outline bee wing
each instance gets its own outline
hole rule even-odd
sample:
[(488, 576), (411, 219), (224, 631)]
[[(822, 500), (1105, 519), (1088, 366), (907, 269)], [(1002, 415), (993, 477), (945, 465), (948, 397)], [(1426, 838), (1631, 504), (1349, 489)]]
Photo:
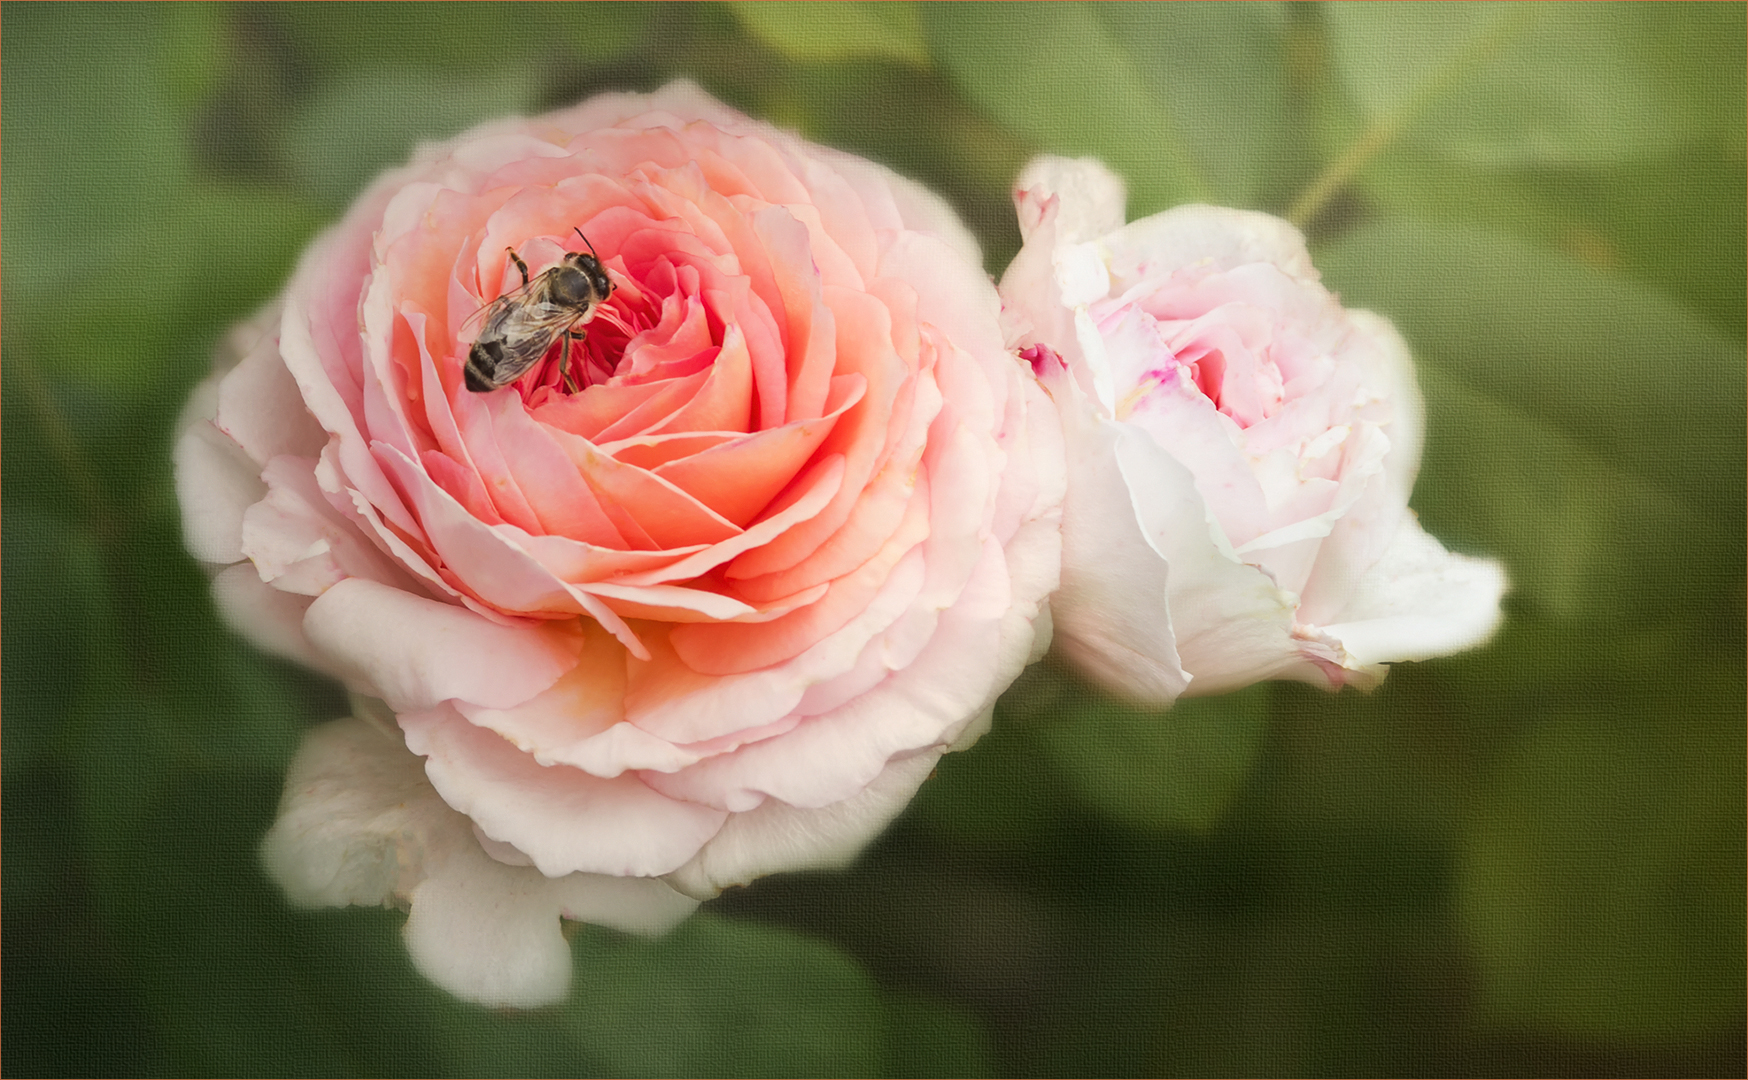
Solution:
[(582, 320), (585, 313), (575, 308), (547, 302), (536, 301), (519, 309), (514, 332), (519, 335), (530, 337), (545, 337), (549, 341)]
[(501, 323), (508, 313), (529, 306), (542, 284), (542, 276), (538, 276), (482, 305), (465, 319), (458, 329), (458, 333), (465, 335), (466, 331), (477, 324), (497, 322)]
[(525, 307), (507, 307), (501, 318), (494, 316), (481, 340), (490, 332), (500, 346), (500, 356), (488, 378), (495, 385), (505, 385), (519, 378), (545, 356), (558, 338), (578, 321), (579, 312), (574, 308), (534, 301)]

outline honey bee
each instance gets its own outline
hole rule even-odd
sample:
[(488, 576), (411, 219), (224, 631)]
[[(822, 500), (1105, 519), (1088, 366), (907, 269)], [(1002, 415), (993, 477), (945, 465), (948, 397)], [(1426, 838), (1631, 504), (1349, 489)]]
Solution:
[(530, 279), (527, 265), (511, 248), (507, 252), (521, 273), (523, 286), (494, 299), (472, 318), (483, 319), (482, 327), (470, 350), (464, 368), (464, 383), (470, 391), (482, 393), (506, 386), (524, 375), (545, 356), (556, 340), (563, 339), (560, 363), (567, 392), (576, 390), (570, 367), (572, 344), (586, 336), (581, 326), (591, 320), (614, 289), (591, 243), (578, 231), (590, 251), (568, 253), (559, 264)]

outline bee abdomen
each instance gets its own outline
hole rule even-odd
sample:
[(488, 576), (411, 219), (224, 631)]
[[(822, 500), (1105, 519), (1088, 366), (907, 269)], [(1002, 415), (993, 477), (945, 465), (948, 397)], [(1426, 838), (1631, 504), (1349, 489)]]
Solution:
[(475, 343), (470, 350), (464, 369), (464, 381), (468, 390), (478, 393), (490, 391), (498, 385), (494, 380), (495, 373), (502, 359), (502, 348), (497, 342)]

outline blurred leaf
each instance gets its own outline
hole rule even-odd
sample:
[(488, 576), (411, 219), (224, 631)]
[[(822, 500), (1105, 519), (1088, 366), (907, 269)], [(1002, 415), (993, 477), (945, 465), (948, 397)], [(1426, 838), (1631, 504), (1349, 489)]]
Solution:
[[(8, 309), (19, 300), (65, 294), (74, 281), (115, 260), (115, 241), (174, 203), (189, 160), (179, 122), (161, 79), (153, 76), (162, 42), (162, 29), (152, 4), (113, 8), (99, 5), (70, 4), (20, 8), (10, 12), (0, 50), (6, 92), (0, 96), (0, 121), (7, 133), (7, 165), (0, 183), (7, 214), (4, 232), (5, 290)], [(93, 72), (128, 72), (125, 84)], [(83, 305), (100, 305), (98, 298), (75, 293)], [(65, 303), (57, 306), (62, 321), (68, 321)]]
[(1114, 819), (1143, 828), (1207, 831), (1219, 820), (1248, 777), (1268, 728), (1271, 686), (1264, 684), (1220, 697), (1181, 699), (1168, 709), (1149, 708), (1121, 701), (1064, 674), (1058, 714), (1037, 724), (1030, 730), (1083, 800)]
[(286, 150), (294, 176), (317, 197), (334, 206), (344, 206), (381, 170), (407, 162), (417, 144), (448, 138), (477, 123), (532, 109), (537, 83), (530, 73), (500, 68), (494, 73), (444, 74), (416, 68), (372, 67), (351, 71), (327, 83), (300, 104), (287, 125)]
[[(1259, 782), (1232, 814), (1239, 828), (1266, 828), (1296, 838), (1334, 835), (1388, 840), (1405, 856), (1408, 846), (1400, 837), (1416, 837), (1420, 846), (1443, 842), (1454, 830), (1475, 731), (1440, 698), (1450, 669), (1475, 672), (1485, 668), (1483, 658), (1469, 655), (1423, 663), (1393, 665), (1383, 685), (1369, 694), (1350, 690), (1334, 693), (1299, 683), (1277, 683), (1273, 688), (1273, 724), (1258, 767)], [(1341, 875), (1325, 871), (1320, 889), (1334, 889)]]
[(1475, 794), (1462, 860), (1460, 911), (1481, 960), (1483, 1000), (1497, 1022), (1511, 1028), (1546, 1029), (1606, 1037), (1690, 1037), (1739, 1021), (1744, 1005), (1744, 878), (1742, 672), (1734, 663), (1698, 678), (1690, 669), (1672, 694), (1647, 693), (1593, 707), (1567, 707), (1548, 714), (1502, 756), (1489, 782)]
[[(311, 983), (312, 954), (334, 948), (354, 964), (370, 956), (358, 932), (373, 929), (367, 920), (352, 922), (352, 937), (288, 912), (259, 871), (255, 849), (272, 816), (281, 785), (278, 776), (262, 771), (242, 773), (184, 768), (172, 773), (157, 761), (141, 760), (140, 772), (174, 779), (149, 795), (126, 790), (127, 774), (119, 770), (88, 775), (81, 808), (101, 919), (115, 929), (117, 961), (136, 980), (159, 1036), (185, 1071), (204, 1074), (364, 1075), (353, 1029), (367, 1024), (371, 1042), (395, 1045), (404, 1038), (380, 976), (352, 979), (377, 991), (374, 1001), (358, 1002), (347, 1016), (331, 1004), (331, 990)], [(99, 806), (94, 795), (110, 797), (110, 806)], [(431, 1062), (412, 1059), (412, 1072)]]
[(1336, 3), (1325, 9), (1335, 58), (1345, 82), (1372, 119), (1375, 131), (1400, 131), (1452, 158), (1477, 164), (1573, 163), (1593, 165), (1670, 150), (1693, 136), (1700, 126), (1695, 104), (1665, 77), (1656, 40), (1683, 19), (1640, 5), (1590, 5), (1394, 4)]
[(1100, 157), (1127, 181), (1130, 217), (1139, 217), (1173, 204), (1205, 197), (1209, 186), (1191, 161), (1173, 102), (1160, 99), (1142, 58), (1111, 32), (1091, 6), (1064, 4), (928, 4), (921, 9), (924, 34), (934, 58), (981, 108), (1013, 131), (1033, 141), (1041, 151), (1065, 155)]
[(7, 779), (3, 793), (6, 821), (3, 925), (6, 960), (3, 972), (6, 1038), (0, 1049), (0, 1069), (8, 1076), (81, 1076), (164, 1075), (177, 1071), (153, 1031), (141, 990), (118, 955), (116, 936), (91, 903), (71, 825), (76, 817), (61, 770), (39, 770)]
[[(1717, 604), (1722, 566), (1738, 562), (1739, 538), (1732, 538), (1703, 509), (1674, 495), (1668, 486), (1632, 472), (1619, 458), (1634, 451), (1648, 457), (1659, 449), (1643, 438), (1611, 453), (1559, 429), (1533, 401), (1516, 406), (1475, 390), (1443, 367), (1427, 365), (1423, 381), (1430, 402), (1428, 451), (1415, 497), (1430, 530), (1460, 549), (1504, 558), (1515, 595), (1556, 620), (1606, 634), (1616, 619), (1642, 620), (1683, 616)], [(1697, 480), (1719, 482), (1722, 462), (1696, 464)]]
[(228, 23), (226, 6), (212, 3), (192, 4), (163, 4), (160, 10), (165, 24), (163, 45), (158, 60), (164, 82), (173, 101), (185, 107), (203, 99), (215, 89), (223, 78), (229, 53), (226, 38)]
[[(1430, 379), (1446, 377), (1467, 389), (1482, 423), (1514, 414), (1527, 416), (1617, 471), (1684, 500), (1696, 511), (1725, 525), (1741, 518), (1744, 445), (1744, 368), (1742, 347), (1655, 294), (1561, 255), (1535, 249), (1513, 238), (1480, 230), (1415, 223), (1380, 223), (1357, 231), (1317, 256), (1330, 286), (1341, 290), (1346, 302), (1373, 308), (1398, 321)], [(1469, 446), (1469, 467), (1515, 461), (1513, 482), (1558, 483), (1558, 473), (1537, 481), (1522, 475), (1537, 460), (1509, 442)], [(1613, 497), (1607, 490), (1591, 490), (1593, 500)]]
[(597, 60), (621, 55), (637, 46), (654, 12), (649, 5), (633, 3), (541, 4), (483, 2), (410, 7), (397, 3), (365, 2), (340, 5), (301, 3), (278, 5), (272, 10), (273, 24), (287, 35), (298, 50), (324, 69), (342, 72), (358, 66), (379, 67), (385, 62), (423, 67), (437, 66), (468, 71), (499, 68), (505, 58), (556, 59), (575, 53)]
[(779, 0), (730, 3), (733, 12), (758, 38), (790, 58), (806, 61), (833, 61), (855, 56), (879, 56), (919, 67), (927, 67), (929, 60), (916, 9), (913, 3), (868, 3), (855, 0), (825, 4)]
[(1677, 103), (1670, 120), (1685, 130), (1691, 130), (1741, 163), (1748, 146), (1748, 127), (1742, 123), (1742, 112), (1748, 100), (1748, 7), (1737, 3), (1668, 8), (1652, 5), (1633, 5), (1625, 14), (1637, 36), (1633, 44), (1645, 64)]
[(883, 1077), (978, 1077), (992, 1075), (987, 1037), (977, 1019), (964, 1011), (936, 1001), (909, 995), (890, 994), (883, 997), (887, 1040)]
[(879, 1068), (885, 1037), (879, 999), (872, 981), (852, 959), (828, 945), (780, 929), (699, 913), (664, 938), (649, 941), (586, 928), (572, 940), (578, 969), (571, 999), (564, 1007), (566, 1022), (575, 1039), (619, 1075), (873, 1075)]
[(108, 619), (105, 578), (100, 554), (90, 538), (55, 518), (25, 506), (11, 505), (0, 518), (5, 558), (5, 573), (0, 575), (6, 624), (3, 642), (4, 704), (0, 711), (5, 776), (9, 778), (49, 755), (63, 732), (79, 689), (106, 657), (94, 647)]
[[(1167, 937), (1165, 955), (1143, 951), (1165, 934), (1157, 927), (1146, 928), (1136, 951), (1167, 971), (1153, 977), (1164, 984), (1161, 1006), (1149, 1024), (1137, 1024), (1152, 1052), (1138, 1074), (1158, 1076), (1413, 1075), (1437, 1069), (1431, 1063), (1448, 1059), (1451, 1035), (1443, 1025), (1455, 972), (1454, 956), (1425, 953), (1445, 928), (1421, 914), (1404, 915), (1384, 893), (1345, 906), (1301, 901), (1239, 924), (1198, 919)], [(1237, 1016), (1267, 1018), (1234, 1025), (1228, 1018)]]
[[(1094, 4), (1092, 9), (1135, 64), (1136, 72), (1157, 103), (1175, 119), (1188, 153), (1208, 182), (1206, 197), (1225, 205), (1270, 209), (1284, 202), (1292, 187), (1310, 167), (1295, 101), (1287, 86), (1289, 21), (1285, 4), (1259, 2), (1240, 4)], [(1129, 176), (1133, 188), (1145, 179)]]
[(1377, 159), (1358, 178), (1367, 199), (1391, 216), (1493, 228), (1562, 253), (1600, 270), (1620, 272), (1652, 284), (1711, 320), (1715, 328), (1738, 340), (1744, 336), (1746, 277), (1744, 206), (1748, 183), (1741, 154), (1714, 147), (1697, 147), (1594, 169), (1548, 168), (1493, 169), (1453, 164), (1417, 148), (1401, 147)]
[(100, 298), (110, 317), (102, 321), (65, 320), (65, 306), (34, 305), (20, 312), (20, 333), (29, 337), (28, 358), (49, 371), (70, 376), (122, 396), (160, 393), (162, 385), (183, 388), (210, 369), (210, 345), (229, 324), (266, 300), (282, 282), (300, 247), (321, 221), (316, 211), (306, 204), (269, 191), (241, 186), (202, 185), (186, 187), (177, 199), (112, 238), (109, 258), (88, 268), (66, 287), (83, 296)]
[[(317, 219), (310, 207), (263, 189), (196, 182), (191, 166), (183, 114), (172, 106), (159, 53), (169, 33), (162, 9), (151, 5), (112, 9), (74, 4), (24, 12), (9, 21), (3, 48), (7, 87), (29, 86), (29, 92), (4, 95), (4, 118), (16, 164), (4, 173), (7, 345), (9, 360), (34, 364), (56, 382), (75, 381), (119, 397), (143, 396), (167, 382), (180, 387), (207, 367), (206, 344), (230, 318), (271, 291)], [(125, 87), (88, 73), (113, 69), (132, 73)], [(59, 62), (70, 50), (79, 54), (78, 65)]]

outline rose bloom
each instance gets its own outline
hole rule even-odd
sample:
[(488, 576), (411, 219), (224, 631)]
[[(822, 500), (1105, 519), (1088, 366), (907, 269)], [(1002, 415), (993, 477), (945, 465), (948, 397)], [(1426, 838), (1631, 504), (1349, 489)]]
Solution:
[(1266, 214), (1188, 205), (1125, 225), (1123, 184), (1095, 161), (1046, 157), (1030, 165), (1014, 194), (1026, 243), (1000, 283), (1010, 339), (1026, 348), (1061, 410), (1070, 459), (1061, 591), (1051, 601), (1060, 648), (1085, 671), (1132, 698), (1167, 703), (1183, 692), (1212, 695), (1272, 677), (1367, 688), (1383, 677), (1387, 663), (1435, 657), (1479, 644), (1496, 629), (1505, 579), (1498, 563), (1450, 553), (1422, 530), (1408, 504), (1420, 457), (1424, 412), (1406, 345), (1386, 319), (1343, 307), (1319, 282), (1298, 231)]
[[(196, 393), (176, 458), (188, 547), (213, 565), (220, 612), (257, 643), (344, 679), (361, 715), (312, 732), (294, 764), (265, 860), (292, 898), (308, 904), (399, 903), (410, 908), (406, 943), (421, 970), (460, 997), (527, 1006), (562, 996), (571, 972), (560, 916), (655, 931), (723, 888), (773, 871), (846, 862), (905, 805), (942, 753), (977, 738), (999, 693), (1050, 637), (1042, 600), (1057, 586), (1064, 459), (1057, 415), (1026, 364), (1003, 346), (997, 296), (974, 241), (939, 198), (882, 167), (756, 123), (681, 82), (651, 95), (606, 95), (554, 114), (481, 126), (384, 176), (305, 255), (278, 304), (234, 334), (216, 379)], [(513, 384), (481, 393), (467, 389), (462, 369), (492, 301), (523, 286), (511, 249), (535, 277), (592, 248), (614, 287), (564, 365), (562, 342)]]

